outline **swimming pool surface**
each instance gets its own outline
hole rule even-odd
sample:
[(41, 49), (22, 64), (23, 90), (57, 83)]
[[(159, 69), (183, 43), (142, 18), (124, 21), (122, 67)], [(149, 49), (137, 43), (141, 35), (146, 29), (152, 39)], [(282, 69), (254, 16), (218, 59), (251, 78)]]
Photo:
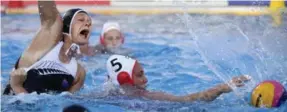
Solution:
[[(101, 30), (102, 24), (108, 20), (115, 20), (119, 22), (126, 36), (125, 47), (133, 50), (130, 55), (137, 58), (143, 64), (148, 80), (148, 90), (163, 91), (177, 95), (184, 95), (189, 93), (198, 92), (209, 88), (215, 85), (231, 79), (231, 77), (243, 74), (248, 74), (252, 76), (253, 80), (249, 82), (247, 86), (237, 89), (233, 92), (222, 95), (212, 102), (206, 103), (201, 102), (187, 103), (178, 103), (163, 101), (158, 101), (136, 98), (131, 98), (120, 96), (106, 96), (103, 91), (103, 87), (106, 77), (105, 63), (109, 55), (101, 55), (94, 57), (83, 57), (82, 62), (87, 71), (86, 81), (80, 92), (75, 95), (70, 95), (65, 93), (58, 95), (51, 95), (45, 94), (37, 95), (33, 94), (13, 96), (1, 96), (1, 111), (6, 112), (36, 112), (41, 111), (45, 112), (60, 111), (65, 106), (72, 104), (80, 104), (92, 111), (109, 112), (143, 112), (164, 112), (168, 111), (191, 112), (255, 112), (267, 111), (276, 112), (287, 112), (287, 103), (283, 104), (278, 108), (268, 109), (264, 108), (260, 109), (251, 107), (248, 100), (250, 92), (258, 82), (268, 79), (278, 80), (287, 88), (287, 16), (283, 17), (284, 24), (279, 27), (272, 27), (270, 16), (246, 17), (247, 16), (200, 15), (172, 14), (170, 15), (151, 15), (147, 16), (125, 15), (110, 16), (96, 15), (92, 15), (94, 28), (89, 42), (93, 45), (98, 44), (98, 38)], [(38, 15), (1, 15), (1, 90), (3, 90), (9, 79), (9, 73), (17, 59), (30, 42), (41, 24)], [(83, 96), (83, 94), (88, 94), (92, 96)]]

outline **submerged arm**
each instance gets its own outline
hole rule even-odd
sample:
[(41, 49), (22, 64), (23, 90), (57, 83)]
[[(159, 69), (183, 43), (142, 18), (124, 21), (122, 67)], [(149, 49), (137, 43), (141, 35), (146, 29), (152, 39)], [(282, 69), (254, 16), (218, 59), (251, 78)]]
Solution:
[[(160, 92), (144, 92), (143, 96), (150, 99), (159, 100), (175, 101), (180, 102), (184, 102), (201, 101), (212, 101), (222, 94), (225, 93), (231, 92), (232, 91), (231, 87), (230, 87), (226, 84), (220, 84), (214, 87), (209, 89), (202, 92), (195, 93), (184, 96), (177, 96), (164, 93)], [(252, 78), (250, 76), (246, 75), (240, 75), (242, 76), (234, 77), (230, 82), (230, 83), (238, 87), (244, 86), (244, 82), (247, 81), (248, 81)]]
[(38, 9), (40, 17), (41, 22), (41, 26), (39, 31), (37, 32), (30, 45), (26, 48), (21, 57), (19, 63), (19, 68), (28, 67), (35, 63), (38, 60), (45, 54), (53, 48), (62, 38), (62, 27), (63, 23), (60, 15), (56, 7), (56, 5), (54, 1), (42, 1), (38, 0)]
[(157, 100), (174, 101), (179, 102), (184, 102), (201, 101), (211, 101), (213, 100), (223, 93), (230, 92), (231, 90), (228, 85), (224, 84), (221, 84), (205, 91), (191, 94), (184, 96), (177, 96), (161, 92), (145, 92), (143, 95), (143, 97), (150, 99)]
[(216, 86), (207, 90), (205, 90), (205, 91), (192, 94), (185, 96), (184, 97), (185, 101), (192, 101), (196, 100), (205, 101), (212, 101), (221, 95), (221, 94), (230, 92), (231, 91), (233, 90), (226, 84), (220, 84)]

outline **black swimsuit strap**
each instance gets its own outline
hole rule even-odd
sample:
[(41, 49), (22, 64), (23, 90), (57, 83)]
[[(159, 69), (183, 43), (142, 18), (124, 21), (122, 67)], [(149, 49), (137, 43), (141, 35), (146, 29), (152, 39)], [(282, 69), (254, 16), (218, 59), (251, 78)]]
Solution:
[(18, 67), (21, 56), (20, 56), (16, 62), (14, 66), (15, 69), (19, 68)]

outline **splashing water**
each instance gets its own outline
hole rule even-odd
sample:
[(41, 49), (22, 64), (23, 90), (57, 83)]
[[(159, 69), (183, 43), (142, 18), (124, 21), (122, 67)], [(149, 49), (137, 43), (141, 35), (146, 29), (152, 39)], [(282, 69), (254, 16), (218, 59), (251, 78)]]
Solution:
[[(237, 95), (239, 94), (235, 86), (229, 83), (229, 79), (223, 77), (224, 75), (217, 70), (208, 59), (205, 54), (200, 47), (198, 41), (198, 37), (192, 30), (191, 24), (192, 22), (191, 23), (192, 18), (190, 18), (188, 13), (186, 12), (184, 13), (182, 14), (184, 15), (177, 15), (183, 22), (184, 25), (185, 23), (185, 28), (187, 29), (189, 34), (191, 35), (191, 39), (193, 44), (196, 49), (196, 50), (200, 55), (206, 66), (210, 69), (211, 69), (211, 71), (215, 73), (215, 75), (221, 79), (221, 80), (227, 84), (234, 90)], [(181, 10), (187, 10), (187, 6), (186, 6)], [(178, 1), (182, 3), (181, 4), (185, 2), (182, 1)]]
[[(268, 50), (266, 50), (260, 39), (254, 37), (251, 41), (249, 37), (239, 26), (238, 26), (231, 23), (224, 23), (225, 28), (233, 28), (241, 34), (245, 39), (247, 43), (251, 44), (252, 49), (254, 49), (254, 53), (257, 58), (259, 59), (259, 63), (256, 63), (255, 66), (256, 74), (251, 81), (252, 86), (253, 85), (266, 79), (270, 79), (272, 73), (268, 72), (267, 67), (268, 69), (268, 65), (266, 59), (271, 58), (271, 57)], [(199, 38), (193, 30), (192, 27), (192, 23), (197, 21), (192, 21), (192, 17), (187, 13), (186, 12), (182, 14), (177, 14), (177, 17), (182, 21), (184, 25), (191, 37), (190, 40), (191, 40), (193, 44), (192, 46), (196, 48), (194, 49), (200, 54), (201, 58), (206, 66), (219, 78), (224, 82), (230, 86), (234, 91), (236, 96), (237, 96), (241, 99), (243, 99), (243, 92), (241, 92), (233, 85), (228, 82), (231, 78), (231, 77), (217, 70), (215, 66), (207, 57), (202, 48), (201, 49), (199, 43)], [(174, 3), (182, 5), (183, 6), (182, 11), (186, 11), (188, 7), (184, 2), (184, 1), (179, 0)], [(253, 89), (250, 87), (246, 89), (249, 90)], [(248, 104), (248, 102), (244, 100), (245, 104)], [(279, 67), (282, 69), (283, 65)]]

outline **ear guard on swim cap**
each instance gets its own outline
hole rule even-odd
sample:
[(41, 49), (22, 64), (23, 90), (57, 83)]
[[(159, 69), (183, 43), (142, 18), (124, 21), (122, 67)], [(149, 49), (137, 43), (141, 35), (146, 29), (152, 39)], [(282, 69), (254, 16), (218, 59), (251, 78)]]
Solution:
[(117, 79), (120, 85), (126, 84), (130, 84), (133, 85), (134, 83), (132, 79), (128, 73), (126, 72), (120, 72), (117, 77)]
[(65, 52), (65, 55), (67, 55), (67, 57), (70, 50), (75, 51), (76, 51), (77, 54), (81, 54), (80, 48), (79, 45), (78, 45), (74, 43), (73, 42), (69, 49)]

